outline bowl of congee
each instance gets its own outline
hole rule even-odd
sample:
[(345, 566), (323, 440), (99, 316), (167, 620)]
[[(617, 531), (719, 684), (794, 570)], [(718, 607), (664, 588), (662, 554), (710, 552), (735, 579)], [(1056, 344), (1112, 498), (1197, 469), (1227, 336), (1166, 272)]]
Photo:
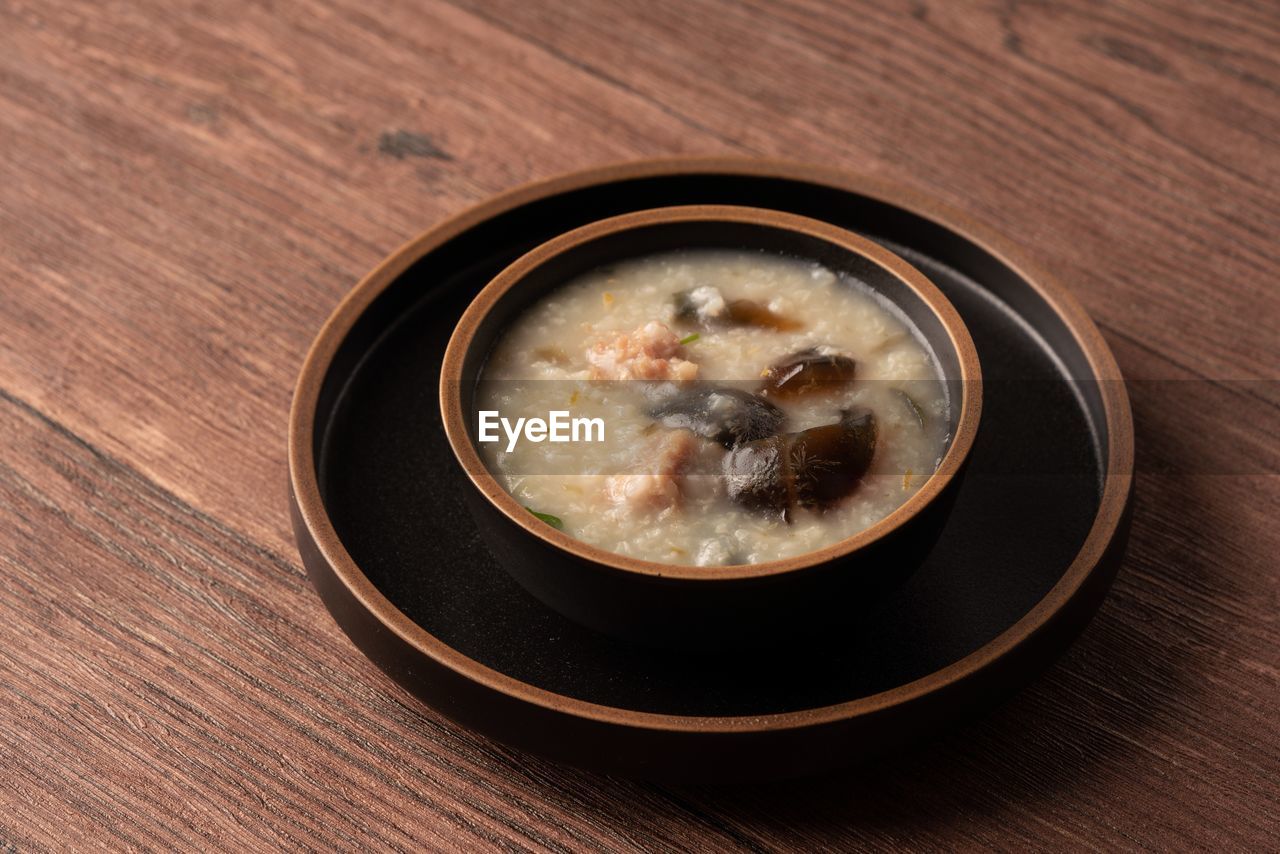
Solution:
[(439, 400), (448, 441), (471, 484), (464, 497), (491, 552), (516, 580), (545, 604), (600, 632), (657, 645), (769, 644), (854, 621), (923, 562), (941, 531), (981, 417), (981, 371), (973, 343), (957, 312), (937, 288), (901, 257), (865, 238), (825, 223), (777, 211), (727, 206), (691, 206), (649, 210), (594, 222), (539, 245), (507, 267), (481, 291), (462, 316), (443, 357)]

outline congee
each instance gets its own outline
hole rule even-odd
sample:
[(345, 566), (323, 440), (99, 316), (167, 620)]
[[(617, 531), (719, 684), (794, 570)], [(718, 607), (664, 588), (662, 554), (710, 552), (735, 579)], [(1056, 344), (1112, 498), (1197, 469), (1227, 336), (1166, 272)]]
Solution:
[(807, 260), (755, 251), (706, 249), (654, 254), (597, 269), (567, 282), (526, 309), (504, 332), (485, 364), (477, 390), (476, 437), (487, 467), (516, 499), (544, 522), (597, 547), (648, 561), (709, 566), (763, 562), (797, 555), (851, 536), (883, 518), (910, 497), (935, 470), (948, 444), (948, 397), (933, 357), (896, 308), (861, 282)]

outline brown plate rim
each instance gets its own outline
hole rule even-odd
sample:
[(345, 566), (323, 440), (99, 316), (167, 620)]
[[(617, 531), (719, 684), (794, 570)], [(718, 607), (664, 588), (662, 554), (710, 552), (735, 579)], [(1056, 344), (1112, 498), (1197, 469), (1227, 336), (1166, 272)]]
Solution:
[[(1065, 287), (1026, 259), (1002, 237), (957, 210), (912, 189), (830, 167), (782, 160), (723, 157), (676, 157), (624, 162), (571, 172), (514, 188), (456, 214), (401, 246), (364, 277), (340, 303), (318, 333), (300, 371), (289, 416), (288, 445), (291, 497), (297, 516), (323, 560), (355, 601), (383, 626), (421, 654), (460, 677), (522, 703), (556, 713), (624, 727), (691, 733), (738, 733), (801, 729), (881, 713), (974, 677), (999, 662), (1044, 629), (1075, 600), (1120, 529), (1131, 494), (1134, 445), (1132, 414), (1119, 367), (1097, 327)], [(321, 499), (313, 453), (313, 427), (321, 386), (336, 351), (356, 320), (380, 293), (422, 255), (485, 220), (529, 202), (586, 187), (642, 178), (700, 174), (740, 175), (810, 183), (876, 199), (935, 222), (977, 244), (1014, 271), (1046, 301), (1074, 337), (1100, 386), (1107, 430), (1107, 470), (1096, 518), (1074, 561), (1044, 597), (1001, 634), (963, 658), (915, 680), (869, 696), (825, 706), (765, 715), (709, 716), (669, 715), (597, 704), (549, 691), (510, 677), (460, 653), (412, 621), (373, 586), (340, 542)]]
[[(446, 437), (454, 454), (475, 489), (511, 522), (551, 546), (607, 570), (703, 584), (725, 581), (776, 576), (800, 572), (849, 555), (893, 533), (939, 497), (967, 459), (977, 434), (982, 404), (981, 370), (976, 349), (966, 325), (948, 298), (914, 266), (891, 251), (851, 231), (817, 219), (774, 210), (735, 205), (684, 205), (647, 209), (598, 220), (559, 235), (527, 251), (493, 277), (464, 310), (447, 345), (441, 365), (439, 400)], [(537, 520), (503, 488), (481, 460), (467, 429), (459, 391), (463, 362), (481, 322), (496, 302), (535, 270), (574, 248), (615, 235), (663, 223), (718, 222), (764, 226), (814, 237), (863, 257), (899, 279), (926, 304), (942, 325), (958, 358), (959, 376), (962, 390), (955, 430), (938, 467), (909, 499), (870, 527), (838, 541), (789, 558), (759, 563), (709, 567), (642, 560), (588, 544)]]

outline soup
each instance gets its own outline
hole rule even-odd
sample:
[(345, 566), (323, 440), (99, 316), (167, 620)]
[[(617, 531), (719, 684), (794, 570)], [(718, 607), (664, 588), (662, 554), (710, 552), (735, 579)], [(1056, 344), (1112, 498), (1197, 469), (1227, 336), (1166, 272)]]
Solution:
[(765, 562), (798, 555), (852, 536), (881, 520), (915, 493), (935, 470), (949, 443), (949, 402), (934, 357), (899, 310), (864, 284), (810, 261), (762, 252), (708, 249), (661, 253), (600, 268), (567, 282), (523, 311), (490, 353), (476, 389), (475, 437), (486, 465), (509, 492), (540, 519), (593, 546), (648, 561), (709, 566)]

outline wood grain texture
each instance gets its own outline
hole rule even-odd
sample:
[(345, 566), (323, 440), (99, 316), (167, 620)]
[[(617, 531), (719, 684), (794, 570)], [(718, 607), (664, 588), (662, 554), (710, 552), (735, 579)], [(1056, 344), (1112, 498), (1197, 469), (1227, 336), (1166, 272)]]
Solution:
[[(1280, 159), (1280, 8), (1268, 3), (1165, 0), (976, 3), (665, 0), (621, 4), (359, 0), (193, 3), (0, 0), (0, 752), (0, 851), (80, 848), (673, 849), (1275, 849), (1280, 846), (1280, 630), (1278, 426)], [(311, 338), (342, 293), (386, 252), (441, 217), (521, 181), (618, 158), (691, 152), (777, 155), (835, 163), (914, 186), (967, 210), (1065, 279), (1100, 323), (1128, 377), (1160, 381), (1134, 387), (1142, 470), (1131, 552), (1111, 600), (1064, 660), (999, 712), (895, 760), (829, 779), (771, 787), (682, 790), (588, 776), (492, 745), (421, 708), (378, 673), (339, 633), (300, 573), (284, 511), (284, 425), (293, 379)]]

